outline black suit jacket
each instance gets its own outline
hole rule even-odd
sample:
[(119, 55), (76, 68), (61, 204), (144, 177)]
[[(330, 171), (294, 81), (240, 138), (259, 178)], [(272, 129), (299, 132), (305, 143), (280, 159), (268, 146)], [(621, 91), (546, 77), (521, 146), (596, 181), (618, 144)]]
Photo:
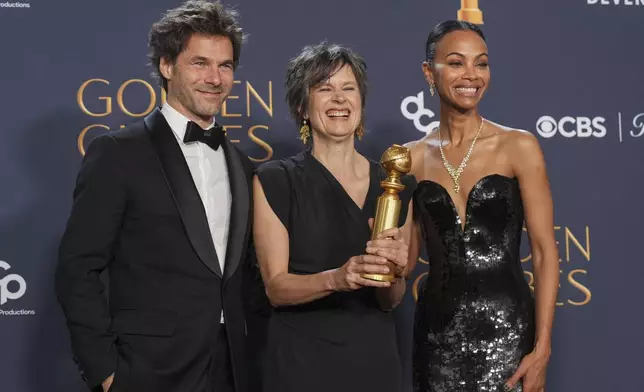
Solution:
[[(88, 386), (94, 388), (115, 371), (113, 391), (197, 392), (206, 390), (210, 375), (209, 368), (220, 326), (220, 313), (223, 308), (237, 392), (246, 392), (245, 325), (243, 291), (244, 275), (249, 267), (249, 243), (251, 224), (251, 180), (253, 165), (248, 157), (227, 141), (222, 145), (226, 159), (232, 198), (231, 218), (224, 272), (220, 268), (202, 203), (178, 143), (163, 115), (157, 109), (143, 120), (125, 128), (96, 138), (89, 146), (77, 179), (72, 210), (59, 250), (59, 262), (56, 273), (56, 293), (67, 320), (74, 357)], [(109, 272), (109, 302), (106, 297), (99, 275), (106, 268)]]

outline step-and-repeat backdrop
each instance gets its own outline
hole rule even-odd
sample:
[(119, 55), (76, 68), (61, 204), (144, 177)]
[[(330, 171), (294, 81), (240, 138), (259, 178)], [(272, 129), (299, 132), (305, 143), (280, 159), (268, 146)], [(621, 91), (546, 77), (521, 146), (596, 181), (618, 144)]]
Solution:
[[(372, 86), (367, 101), (367, 132), (358, 149), (375, 160), (389, 145), (419, 139), (438, 121), (438, 100), (430, 96), (421, 72), (426, 36), (439, 20), (455, 19), (461, 7), (479, 7), (483, 15), (482, 27), (488, 39), (492, 77), (491, 87), (481, 107), (483, 117), (505, 125), (530, 130), (540, 139), (547, 161), (555, 205), (555, 230), (560, 252), (560, 282), (547, 391), (581, 392), (644, 391), (643, 363), (644, 343), (641, 284), (644, 268), (640, 247), (643, 238), (644, 106), (644, 0), (551, 0), (529, 1), (495, 0), (397, 0), (285, 0), (279, 1), (237, 0), (244, 28), (251, 35), (243, 51), (232, 94), (218, 118), (234, 141), (257, 163), (294, 154), (302, 149), (295, 124), (288, 118), (283, 85), (287, 61), (305, 45), (326, 40), (351, 46), (365, 57)], [(163, 11), (177, 5), (179, 0), (121, 0), (99, 1), (69, 0), (0, 0), (0, 97), (0, 390), (10, 392), (85, 390), (71, 357), (67, 332), (52, 289), (57, 247), (69, 212), (74, 181), (85, 148), (93, 137), (138, 120), (164, 101), (164, 94), (151, 76), (146, 57), (147, 30)], [(417, 284), (425, 277), (429, 267), (421, 260), (403, 305), (396, 311), (403, 364), (409, 371), (413, 312)], [(530, 252), (526, 235), (521, 254), (527, 281), (532, 282)], [(409, 391), (410, 372), (403, 390)]]

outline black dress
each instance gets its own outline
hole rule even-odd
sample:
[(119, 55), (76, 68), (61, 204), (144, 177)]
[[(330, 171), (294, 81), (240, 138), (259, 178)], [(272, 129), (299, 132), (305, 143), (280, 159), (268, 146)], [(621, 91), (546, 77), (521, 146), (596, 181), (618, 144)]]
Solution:
[[(430, 262), (430, 272), (424, 288), (419, 294), (414, 331), (413, 362), (413, 383), (415, 392), (448, 392), (503, 391), (504, 382), (514, 373), (523, 357), (532, 351), (535, 334), (534, 299), (520, 265), (519, 249), (524, 217), (519, 187), (517, 179), (495, 174), (484, 177), (476, 183), (467, 198), (464, 228), (449, 194), (440, 184), (430, 181), (420, 181), (414, 195), (414, 213), (416, 221), (420, 222)], [(522, 391), (520, 384), (515, 391)]]
[[(275, 308), (269, 323), (268, 342), (264, 379), (264, 390), (279, 392), (354, 392), (358, 391), (381, 392), (399, 392), (401, 385), (401, 372), (393, 314), (379, 310), (372, 287), (354, 291), (335, 293), (306, 304)], [(293, 157), (263, 164), (257, 171), (269, 204), (288, 231), (290, 243), (289, 272), (293, 274), (313, 274), (342, 266), (352, 256), (364, 254), (367, 242), (370, 238), (368, 219), (374, 215), (377, 199), (382, 192), (380, 185), (382, 174), (378, 164), (371, 162), (369, 188), (363, 208), (359, 208), (336, 179), (310, 152), (306, 151)], [(414, 184), (400, 194), (403, 204), (400, 221), (404, 222), (408, 204)], [(406, 182), (413, 181), (411, 176)]]

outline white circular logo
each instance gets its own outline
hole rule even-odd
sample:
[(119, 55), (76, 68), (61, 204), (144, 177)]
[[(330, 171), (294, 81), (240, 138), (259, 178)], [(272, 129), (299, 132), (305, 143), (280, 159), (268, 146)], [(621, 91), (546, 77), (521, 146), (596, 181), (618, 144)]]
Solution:
[[(400, 109), (404, 117), (410, 120), (413, 120), (416, 129), (424, 133), (428, 133), (439, 126), (439, 121), (433, 121), (424, 126), (421, 122), (421, 118), (426, 116), (429, 121), (436, 115), (429, 109), (424, 107), (424, 92), (422, 91), (415, 96), (409, 96), (402, 100)], [(415, 106), (415, 110), (413, 113), (409, 111), (409, 106), (411, 105)]]
[[(26, 281), (20, 275), (14, 274), (10, 274), (0, 279), (0, 305), (4, 305), (8, 300), (13, 300), (21, 298), (25, 294), (27, 287)], [(13, 292), (9, 290), (9, 282), (16, 282), (18, 285), (18, 290)], [(0, 261), (0, 268), (8, 271), (11, 267), (9, 264), (1, 260)]]
[(544, 138), (549, 138), (554, 137), (558, 130), (558, 125), (556, 120), (552, 117), (548, 116), (542, 116), (537, 120), (536, 127), (537, 132)]

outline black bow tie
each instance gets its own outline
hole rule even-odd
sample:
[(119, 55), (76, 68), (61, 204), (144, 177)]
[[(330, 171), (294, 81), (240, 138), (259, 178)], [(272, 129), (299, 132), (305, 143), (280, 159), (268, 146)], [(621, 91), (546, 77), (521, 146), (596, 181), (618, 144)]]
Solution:
[(185, 143), (195, 141), (200, 141), (207, 144), (216, 151), (219, 147), (223, 142), (225, 137), (225, 133), (223, 129), (218, 123), (213, 128), (206, 130), (202, 129), (199, 125), (191, 121), (187, 124), (186, 132), (183, 140)]

